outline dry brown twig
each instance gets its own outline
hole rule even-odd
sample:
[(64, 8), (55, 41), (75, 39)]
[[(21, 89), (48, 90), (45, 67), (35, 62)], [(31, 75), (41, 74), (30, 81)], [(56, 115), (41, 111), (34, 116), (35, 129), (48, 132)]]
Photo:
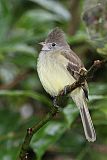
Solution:
[[(42, 127), (54, 117), (58, 111), (58, 108), (54, 106), (51, 107), (51, 112), (46, 115), (46, 117), (37, 124), (36, 124), (31, 128), (27, 129), (27, 132), (21, 147), (20, 153), (18, 159), (19, 160), (27, 160), (28, 158), (27, 159), (28, 155), (28, 151), (30, 142), (34, 134)], [(86, 80), (93, 75), (95, 71), (106, 63), (107, 63), (107, 60), (101, 60), (103, 61), (97, 60), (95, 61), (94, 62), (92, 66), (91, 66), (87, 72), (85, 71), (87, 70), (81, 70), (80, 75), (78, 80), (71, 85), (66, 87), (66, 95), (68, 94), (78, 87), (80, 87), (85, 81)], [(65, 96), (65, 92), (63, 89), (59, 94), (58, 96)]]

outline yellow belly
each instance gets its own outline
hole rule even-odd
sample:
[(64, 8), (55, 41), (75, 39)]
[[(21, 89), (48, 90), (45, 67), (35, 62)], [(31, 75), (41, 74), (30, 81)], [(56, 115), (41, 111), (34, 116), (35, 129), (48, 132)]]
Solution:
[[(44, 57), (44, 59), (41, 59), (41, 57), (38, 61), (38, 66), (37, 68), (40, 80), (44, 88), (49, 94), (53, 96), (57, 96), (59, 92), (63, 89), (64, 89), (65, 86), (68, 85), (72, 84), (75, 80), (71, 75), (67, 69), (67, 66), (65, 66), (69, 63), (67, 62), (65, 62), (63, 58), (62, 60), (61, 58), (57, 59), (54, 58), (56, 57), (49, 57), (51, 58)], [(59, 60), (60, 59), (61, 60), (63, 61), (59, 61)]]

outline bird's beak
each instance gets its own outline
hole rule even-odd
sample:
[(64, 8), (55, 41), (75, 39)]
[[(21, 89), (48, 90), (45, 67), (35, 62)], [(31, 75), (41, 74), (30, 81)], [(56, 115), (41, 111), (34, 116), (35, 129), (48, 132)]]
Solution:
[(46, 44), (46, 42), (40, 42), (39, 44), (43, 46), (41, 51), (49, 51), (50, 50)]
[(43, 46), (45, 45), (45, 42), (39, 42), (41, 43), (37, 43)]

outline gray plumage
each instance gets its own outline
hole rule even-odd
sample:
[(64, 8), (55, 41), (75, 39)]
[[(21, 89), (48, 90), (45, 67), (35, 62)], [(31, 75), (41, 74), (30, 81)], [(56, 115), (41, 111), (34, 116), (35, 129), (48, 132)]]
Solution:
[(57, 27), (48, 35), (48, 36), (46, 40), (45, 39), (45, 43), (53, 43), (53, 42), (57, 43), (62, 46), (62, 43), (64, 47), (69, 47), (68, 43), (66, 41), (65, 35), (63, 31)]

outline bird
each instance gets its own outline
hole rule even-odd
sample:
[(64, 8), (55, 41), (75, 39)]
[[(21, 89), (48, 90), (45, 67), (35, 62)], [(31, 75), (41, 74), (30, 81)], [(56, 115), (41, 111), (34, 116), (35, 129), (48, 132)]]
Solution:
[[(71, 85), (77, 80), (78, 80), (80, 70), (82, 67), (85, 71), (86, 70), (83, 63), (82, 62), (75, 52), (72, 50), (67, 42), (65, 34), (63, 30), (58, 27), (56, 27), (50, 32), (44, 42), (39, 42), (42, 46), (42, 48), (38, 57), (37, 62), (37, 70), (39, 78), (46, 92), (50, 94), (53, 98), (57, 96), (66, 86)], [(72, 99), (78, 108), (79, 110), (86, 138), (89, 142), (94, 142), (96, 139), (96, 135), (94, 127), (88, 108), (87, 104), (88, 94), (88, 86), (86, 81), (82, 86), (77, 88), (70, 93), (69, 95)]]

